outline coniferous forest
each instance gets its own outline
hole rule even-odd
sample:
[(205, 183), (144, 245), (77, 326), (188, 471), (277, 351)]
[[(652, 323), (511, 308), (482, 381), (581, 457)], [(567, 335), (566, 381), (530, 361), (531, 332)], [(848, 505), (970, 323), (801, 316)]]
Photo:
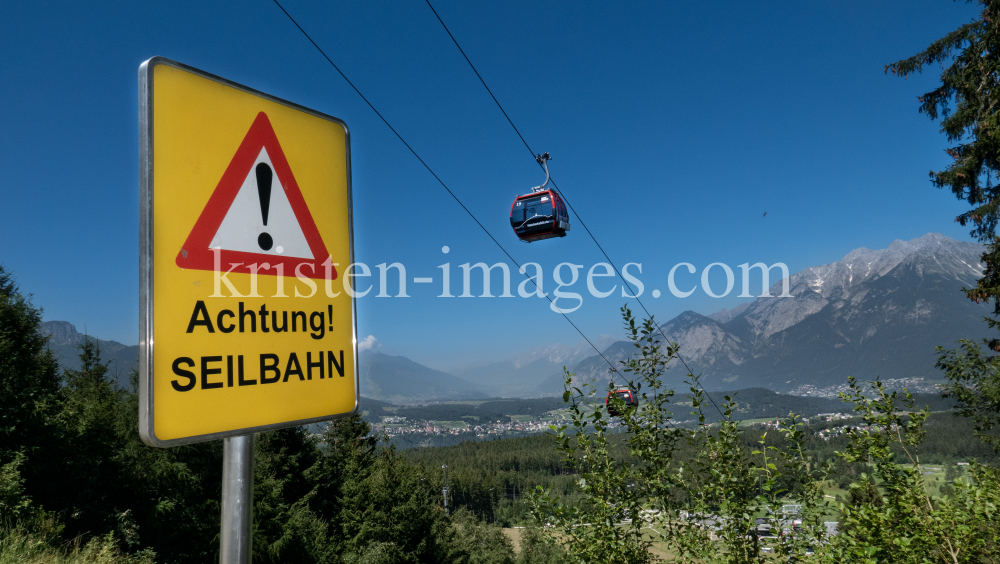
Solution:
[[(162, 450), (148, 447), (138, 439), (136, 373), (129, 388), (118, 388), (93, 339), (80, 346), (80, 369), (60, 371), (38, 328), (41, 312), (18, 287), (11, 273), (0, 270), (0, 468), (0, 506), (3, 528), (0, 555), (20, 555), (26, 562), (44, 558), (133, 562), (209, 562), (217, 560), (222, 470), (221, 440)], [(553, 434), (398, 451), (358, 416), (330, 423), (320, 435), (298, 428), (260, 433), (257, 442), (254, 502), (254, 560), (262, 562), (560, 562), (569, 557), (542, 528), (540, 492), (559, 497), (562, 503), (586, 506), (594, 501), (580, 485), (595, 469), (561, 449)], [(823, 422), (805, 426), (800, 443), (812, 465), (828, 467), (823, 484), (844, 507), (827, 506), (825, 519), (837, 519), (859, 494), (856, 487), (877, 473), (873, 461), (841, 456), (852, 446), (851, 429), (866, 425), (862, 416), (836, 422), (842, 433), (822, 435)], [(924, 420), (920, 452), (922, 464), (937, 464), (948, 469), (937, 491), (947, 494), (962, 475), (957, 463), (997, 464), (998, 454), (977, 435), (974, 421), (951, 411), (935, 411)], [(635, 433), (626, 428), (607, 430), (604, 456), (625, 468), (649, 468), (653, 464), (634, 448)], [(734, 435), (736, 448), (746, 453), (757, 447), (786, 452), (795, 448), (786, 435), (749, 426)], [(783, 498), (793, 500), (803, 486), (790, 479), (794, 463), (778, 461), (777, 469)], [(696, 460), (702, 451), (696, 443), (679, 443), (671, 456), (675, 460)], [(522, 527), (518, 553), (500, 527)], [(715, 418), (703, 428), (720, 440), (724, 432)], [(686, 410), (698, 393), (679, 396), (675, 409)], [(578, 428), (582, 436), (599, 430), (601, 423), (595, 419)], [(891, 456), (905, 456), (904, 444), (889, 445)], [(449, 511), (445, 510), (442, 491), (447, 486)], [(845, 411), (862, 404), (856, 397)], [(737, 393), (731, 405), (740, 406)]]
[[(18, 287), (10, 272), (0, 271), (0, 561), (58, 561), (59, 555), (97, 561), (194, 563), (218, 561), (222, 460), (221, 440), (167, 449), (150, 448), (140, 441), (137, 430), (138, 407), (134, 373), (131, 390), (117, 387), (93, 340), (80, 347), (81, 369), (60, 371), (38, 329), (42, 313)], [(390, 448), (380, 446), (367, 423), (356, 417), (333, 422), (322, 435), (309, 435), (303, 427), (258, 434), (256, 459), (253, 551), (255, 562), (516, 562), (511, 543), (497, 526), (483, 523), (466, 510), (446, 515), (433, 476)], [(552, 556), (540, 542), (520, 552), (521, 562), (545, 562)]]
[[(451, 504), (465, 507), (485, 521), (499, 523), (506, 527), (530, 524), (531, 518), (528, 494), (538, 485), (549, 488), (570, 499), (577, 497), (578, 472), (553, 447), (553, 438), (551, 434), (480, 442), (465, 442), (456, 446), (433, 448), (418, 448), (402, 452), (408, 460), (422, 467), (435, 484), (438, 493), (444, 485), (444, 475), (440, 468), (447, 464)], [(920, 448), (921, 460), (925, 463), (953, 469), (971, 460), (994, 465), (1000, 462), (1000, 456), (974, 434), (974, 423), (950, 410), (932, 413), (926, 423), (927, 434)], [(836, 453), (847, 449), (850, 440), (845, 434), (824, 439), (818, 432), (820, 425), (807, 426), (806, 450), (818, 464), (828, 462), (835, 466), (828, 484), (830, 489), (849, 491), (850, 485), (867, 466), (860, 464), (845, 464)], [(639, 463), (640, 459), (629, 454), (627, 433), (611, 436), (610, 443), (615, 456), (631, 464)], [(746, 428), (741, 439), (746, 448), (753, 447), (762, 432), (755, 428)], [(780, 435), (772, 434), (767, 443), (779, 449), (787, 446)], [(836, 423), (845, 427), (864, 423), (857, 417)], [(692, 450), (685, 446), (676, 455), (681, 458), (692, 457)], [(903, 456), (901, 449), (893, 448), (897, 455)]]

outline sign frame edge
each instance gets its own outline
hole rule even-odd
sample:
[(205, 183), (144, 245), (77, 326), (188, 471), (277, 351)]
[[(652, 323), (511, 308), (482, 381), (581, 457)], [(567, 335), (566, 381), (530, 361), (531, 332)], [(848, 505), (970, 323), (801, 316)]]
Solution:
[(350, 417), (360, 411), (360, 372), (358, 364), (357, 311), (355, 296), (351, 296), (352, 350), (354, 373), (354, 407), (348, 412), (317, 417), (166, 440), (156, 437), (154, 428), (153, 375), (154, 344), (153, 337), (153, 192), (155, 188), (153, 181), (153, 70), (157, 64), (172, 67), (336, 124), (343, 128), (345, 137), (349, 255), (350, 264), (355, 263), (353, 221), (353, 196), (350, 131), (343, 120), (161, 56), (154, 56), (140, 64), (138, 72), (139, 154), (139, 388), (139, 432), (142, 442), (151, 447), (165, 448), (214, 440)]

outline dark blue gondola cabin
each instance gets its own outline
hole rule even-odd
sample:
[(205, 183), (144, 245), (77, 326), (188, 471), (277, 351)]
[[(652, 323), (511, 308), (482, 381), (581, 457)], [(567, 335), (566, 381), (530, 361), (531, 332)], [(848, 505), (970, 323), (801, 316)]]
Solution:
[(627, 388), (620, 388), (608, 393), (606, 400), (606, 404), (609, 415), (616, 417), (623, 415), (616, 406), (614, 402), (611, 401), (613, 396), (623, 401), (625, 410), (638, 406), (638, 398), (635, 391)]
[(510, 220), (516, 235), (523, 241), (531, 242), (556, 237), (564, 237), (570, 229), (569, 216), (564, 202), (554, 190), (544, 190), (516, 197), (512, 206)]

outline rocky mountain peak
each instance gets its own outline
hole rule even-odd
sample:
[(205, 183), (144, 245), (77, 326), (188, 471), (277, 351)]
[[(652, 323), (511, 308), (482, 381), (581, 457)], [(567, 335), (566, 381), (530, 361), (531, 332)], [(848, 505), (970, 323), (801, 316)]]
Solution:
[[(981, 245), (953, 240), (940, 234), (932, 233), (908, 241), (896, 240), (883, 249), (858, 248), (848, 253), (841, 261), (803, 269), (789, 278), (789, 297), (780, 297), (783, 284), (779, 281), (770, 287), (771, 295), (705, 316), (687, 310), (660, 326), (669, 340), (678, 343), (685, 358), (692, 366), (728, 383), (744, 378), (777, 389), (789, 389), (801, 384), (835, 379), (839, 382), (848, 375), (871, 377), (921, 374), (921, 378), (934, 375), (934, 346), (979, 334), (986, 309), (967, 300), (960, 290), (971, 285), (982, 274)], [(601, 375), (603, 359), (580, 373), (593, 376)], [(624, 358), (632, 352), (616, 345), (609, 350)]]
[(83, 341), (83, 335), (77, 331), (76, 327), (71, 323), (67, 321), (48, 321), (40, 323), (40, 329), (42, 334), (47, 334), (50, 338), (50, 344), (54, 346), (75, 345)]
[(744, 302), (731, 309), (724, 308), (717, 312), (707, 316), (708, 317), (720, 323), (725, 323), (730, 321), (744, 312), (750, 306), (752, 302)]
[[(864, 247), (851, 251), (840, 261), (849, 273), (847, 286), (851, 286), (872, 278), (884, 275), (908, 258), (922, 251), (968, 254), (970, 247), (979, 247), (970, 243), (963, 243), (949, 238), (937, 233), (929, 233), (909, 241), (895, 240), (885, 249), (873, 250)], [(826, 266), (831, 266), (839, 264), (834, 263)]]
[[(981, 245), (957, 241), (937, 233), (930, 233), (908, 241), (896, 240), (886, 248), (873, 250), (862, 247), (851, 251), (841, 261), (804, 269), (790, 277), (789, 282), (791, 298), (758, 298), (749, 305), (743, 314), (733, 317), (751, 325), (753, 334), (765, 338), (793, 326), (824, 308), (830, 303), (850, 299), (862, 285), (886, 275), (904, 262), (912, 262), (916, 270), (922, 273), (925, 267), (967, 283), (982, 272), (978, 262), (981, 251)], [(775, 297), (781, 293), (781, 281), (771, 287), (770, 293)]]
[(600, 351), (618, 340), (609, 334), (600, 334), (597, 339), (592, 339), (590, 343), (582, 340), (576, 343), (569, 345), (558, 343), (535, 348), (510, 360), (517, 369), (539, 361), (560, 364), (573, 364), (593, 354), (595, 346)]

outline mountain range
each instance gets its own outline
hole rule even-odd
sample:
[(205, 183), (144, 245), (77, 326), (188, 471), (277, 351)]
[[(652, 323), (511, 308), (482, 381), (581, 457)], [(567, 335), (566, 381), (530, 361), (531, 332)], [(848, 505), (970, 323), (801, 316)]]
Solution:
[(540, 382), (554, 374), (561, 374), (564, 367), (572, 367), (593, 354), (595, 345), (600, 351), (616, 342), (614, 336), (603, 334), (593, 341), (593, 346), (584, 340), (572, 345), (556, 343), (536, 348), (512, 358), (501, 361), (468, 365), (454, 371), (457, 376), (477, 383), (493, 396), (504, 397), (533, 397), (538, 395), (537, 389)]
[(373, 350), (359, 352), (360, 389), (361, 394), (367, 397), (392, 403), (411, 403), (415, 401), (442, 399), (452, 400), (477, 399), (490, 397), (485, 389), (471, 382), (448, 373), (433, 369), (413, 361), (406, 357), (389, 355)]
[[(687, 310), (659, 327), (667, 339), (680, 345), (680, 355), (695, 373), (702, 373), (702, 383), (708, 390), (759, 387), (787, 393), (830, 395), (845, 384), (848, 377), (916, 382), (941, 380), (940, 372), (935, 366), (937, 345), (949, 347), (960, 338), (978, 339), (988, 334), (982, 319), (990, 309), (967, 299), (960, 289), (973, 286), (982, 273), (981, 246), (932, 233), (909, 241), (896, 240), (885, 250), (855, 249), (838, 262), (804, 269), (789, 278), (789, 297), (781, 298), (781, 282), (770, 287), (770, 295), (708, 316)], [(608, 379), (608, 364), (597, 354), (580, 362), (573, 368), (580, 380)], [(624, 360), (635, 348), (628, 342), (617, 342), (606, 349), (603, 355), (613, 362)], [(561, 377), (552, 376), (538, 387), (539, 393), (553, 393), (562, 389)], [(671, 372), (676, 384), (684, 376), (676, 366)]]
[(74, 325), (66, 321), (47, 321), (40, 324), (40, 329), (42, 333), (49, 336), (49, 345), (61, 368), (73, 370), (79, 369), (81, 364), (79, 357), (80, 353), (79, 345), (87, 338), (94, 340), (98, 345), (102, 359), (108, 366), (111, 374), (115, 375), (119, 386), (125, 387), (129, 385), (129, 375), (132, 370), (138, 368), (139, 345), (127, 345), (114, 341), (105, 341), (79, 332)]
[[(981, 246), (932, 233), (909, 241), (897, 240), (881, 251), (862, 248), (851, 251), (841, 261), (805, 269), (789, 277), (789, 297), (781, 297), (781, 281), (769, 288), (770, 297), (762, 297), (706, 316), (689, 310), (659, 326), (666, 339), (679, 344), (681, 356), (709, 390), (764, 388), (783, 393), (829, 396), (844, 388), (848, 376), (900, 383), (917, 390), (930, 391), (942, 375), (935, 367), (937, 345), (949, 347), (959, 338), (981, 339), (989, 333), (981, 319), (990, 313), (989, 307), (967, 300), (960, 289), (973, 286), (982, 273)], [(607, 380), (610, 375), (605, 358), (616, 364), (634, 352), (632, 344), (604, 334), (594, 341), (604, 356), (594, 355), (589, 343), (546, 345), (502, 361), (470, 365), (448, 373), (375, 350), (361, 351), (359, 358), (361, 391), (366, 397), (401, 404), (439, 400), (462, 400), (492, 397), (542, 397), (562, 394), (562, 367), (568, 367), (577, 380)], [(42, 322), (42, 331), (50, 335), (50, 345), (64, 368), (78, 368), (78, 346), (85, 337), (66, 321)], [(104, 360), (112, 362), (122, 384), (127, 383), (129, 370), (137, 364), (138, 347), (98, 340)], [(679, 388), (686, 372), (675, 366), (668, 373), (668, 383)]]
[[(367, 397), (403, 404), (434, 399), (458, 400), (489, 397), (487, 390), (459, 377), (424, 366), (405, 357), (388, 355), (377, 351), (366, 350), (359, 353), (361, 393)], [(88, 338), (97, 342), (103, 362), (108, 365), (119, 386), (125, 387), (129, 385), (129, 375), (132, 369), (138, 369), (139, 346), (135, 345), (124, 345), (115, 341), (106, 341), (80, 333), (72, 323), (65, 321), (47, 321), (40, 324), (41, 333), (49, 336), (49, 345), (62, 369), (76, 370), (81, 367), (79, 346)]]

